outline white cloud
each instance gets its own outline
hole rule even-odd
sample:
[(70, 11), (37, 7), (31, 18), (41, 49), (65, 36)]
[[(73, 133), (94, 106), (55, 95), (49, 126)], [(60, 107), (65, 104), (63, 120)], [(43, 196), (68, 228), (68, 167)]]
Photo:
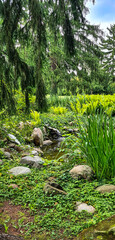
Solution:
[[(102, 30), (104, 30), (105, 33), (107, 33), (107, 28), (110, 27), (111, 24), (115, 24), (115, 15), (113, 14), (109, 11), (105, 13), (104, 10), (104, 6), (108, 6), (108, 4), (111, 4), (113, 10), (115, 7), (115, 2), (113, 3), (114, 0), (96, 0), (95, 4), (94, 6), (91, 2), (87, 2), (86, 6), (87, 6), (90, 12), (86, 17), (88, 21), (92, 24), (97, 25), (99, 25)], [(98, 13), (97, 9), (99, 10), (101, 14), (99, 15), (100, 14), (96, 14), (96, 10), (97, 12)]]

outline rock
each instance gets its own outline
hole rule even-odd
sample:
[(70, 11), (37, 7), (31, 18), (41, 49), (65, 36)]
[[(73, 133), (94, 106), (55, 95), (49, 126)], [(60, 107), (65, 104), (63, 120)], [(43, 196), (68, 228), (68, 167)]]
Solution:
[(96, 188), (96, 191), (98, 191), (102, 193), (104, 193), (108, 192), (108, 193), (112, 191), (115, 191), (115, 185), (107, 184), (100, 186)]
[(11, 154), (9, 152), (5, 151), (5, 149), (4, 148), (0, 148), (1, 153), (2, 151), (3, 156), (4, 156), (9, 159), (11, 158)]
[(0, 158), (0, 166), (1, 164), (2, 166), (3, 162)]
[(23, 238), (15, 235), (12, 235), (4, 233), (0, 233), (0, 240), (25, 240)]
[(11, 158), (11, 154), (8, 152), (4, 152), (4, 156), (9, 159)]
[(73, 124), (73, 122), (69, 122), (69, 125), (72, 126)]
[(24, 127), (24, 122), (21, 121), (19, 124), (19, 128), (21, 131)]
[(15, 167), (9, 170), (8, 172), (13, 175), (16, 176), (21, 175), (30, 174), (31, 172), (31, 170), (29, 168), (21, 166), (17, 166), (19, 167)]
[[(60, 144), (60, 142), (61, 142), (66, 138), (62, 137), (60, 137), (56, 139), (56, 143), (57, 142)], [(60, 146), (60, 145), (59, 145), (59, 146)]]
[(9, 146), (7, 147), (15, 149), (17, 152), (21, 152), (22, 150), (22, 148), (21, 147), (16, 145), (12, 143), (11, 143), (7, 145)]
[(21, 146), (23, 150), (28, 150), (32, 147), (29, 145), (23, 145)]
[(90, 167), (87, 165), (77, 165), (75, 166), (71, 169), (69, 173), (71, 174), (72, 178), (82, 179), (82, 178), (90, 180), (93, 175), (93, 172), (91, 168), (92, 167)]
[(0, 148), (0, 153), (4, 155), (4, 150), (5, 152), (4, 148)]
[(20, 130), (24, 129), (25, 126), (31, 126), (31, 122), (28, 121), (24, 122), (21, 121), (19, 124), (19, 128)]
[(96, 230), (94, 233), (94, 237), (98, 237), (95, 239), (99, 238), (97, 239), (103, 239), (103, 236), (106, 240), (108, 236), (106, 235), (108, 235), (107, 231)]
[(38, 168), (42, 167), (44, 162), (39, 156), (33, 156), (35, 157), (28, 156), (24, 156), (26, 157), (22, 157), (22, 159), (20, 161), (21, 164), (27, 164), (33, 167)]
[[(96, 230), (94, 234), (95, 237), (96, 235), (98, 239), (99, 236), (103, 236), (105, 238), (103, 239), (108, 239), (109, 240), (113, 239), (113, 238), (115, 235), (115, 226), (114, 226), (110, 228), (109, 228), (108, 232), (106, 229), (106, 231)], [(111, 237), (112, 237), (112, 238), (111, 239)]]
[(14, 135), (10, 134), (8, 134), (8, 139), (12, 142), (17, 144), (18, 145), (22, 145), (20, 143)]
[(49, 126), (45, 125), (45, 127), (44, 127), (47, 134), (50, 139), (53, 140), (57, 139), (61, 137), (62, 137), (62, 136), (58, 129), (53, 128)]
[(115, 236), (115, 225), (108, 230), (108, 234), (113, 235), (111, 236)]
[(39, 148), (35, 148), (33, 149), (39, 153), (37, 154), (41, 154), (39, 155), (43, 156), (43, 151)]
[(18, 188), (18, 185), (14, 184), (7, 185), (9, 186), (7, 187), (11, 188), (15, 189)]
[(95, 212), (95, 208), (93, 206), (89, 205), (88, 205), (85, 203), (80, 202), (76, 202), (76, 211), (79, 212), (83, 211), (83, 210), (88, 212), (89, 213), (94, 213)]
[(43, 146), (48, 146), (52, 144), (53, 142), (50, 140), (46, 140), (44, 141), (43, 142)]
[(43, 134), (40, 128), (34, 128), (33, 132), (31, 136), (33, 141), (36, 146), (42, 146), (43, 144)]
[[(54, 195), (58, 194), (62, 194), (66, 195), (67, 193), (64, 191), (62, 189), (58, 184), (55, 185), (55, 183), (49, 183), (49, 182), (45, 184), (44, 189), (43, 189), (45, 193), (49, 195), (50, 194)], [(61, 189), (58, 188), (60, 187)]]
[(34, 150), (32, 150), (31, 153), (33, 155), (38, 156), (38, 151)]
[(68, 127), (64, 126), (63, 129), (68, 133), (78, 135), (79, 131), (79, 129), (78, 128), (70, 129)]

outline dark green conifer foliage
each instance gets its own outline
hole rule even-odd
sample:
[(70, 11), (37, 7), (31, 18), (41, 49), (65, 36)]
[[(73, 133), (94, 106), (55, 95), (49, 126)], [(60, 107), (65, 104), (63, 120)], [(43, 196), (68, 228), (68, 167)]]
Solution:
[[(28, 89), (29, 81), (29, 77), (30, 77), (28, 65), (21, 59), (18, 52), (16, 48), (16, 41), (18, 40), (17, 35), (18, 37), (18, 29), (21, 18), (22, 17), (23, 7), (22, 1), (19, 0), (15, 1), (5, 0), (7, 1), (2, 2), (1, 15), (3, 21), (2, 28), (2, 46), (3, 46), (5, 50), (5, 54), (7, 55), (10, 65), (14, 68), (15, 68), (15, 72), (17, 76), (21, 76), (22, 86), (22, 91), (26, 92), (25, 93), (25, 98), (27, 110), (28, 110), (29, 106)], [(9, 83), (11, 80), (9, 75), (10, 73), (10, 71), (9, 70), (9, 74), (6, 76), (4, 81), (8, 79), (6, 78), (9, 78)], [(12, 92), (10, 92), (10, 95), (12, 95)], [(11, 100), (12, 103), (12, 97), (10, 100)]]
[[(93, 31), (87, 23), (85, 16), (85, 12), (88, 10), (85, 6), (86, 1), (84, 0), (46, 0), (7, 0), (3, 1), (0, 1), (0, 17), (2, 20), (1, 27), (2, 25), (2, 46), (6, 54), (11, 67), (14, 73), (13, 80), (12, 82), (9, 76), (11, 87), (13, 90), (19, 75), (21, 78), (21, 83), (22, 89), (25, 93), (25, 97), (27, 109), (29, 108), (29, 100), (28, 96), (29, 92), (29, 86), (31, 86), (31, 78), (29, 68), (26, 62), (21, 58), (16, 46), (17, 43), (22, 44), (20, 45), (27, 44), (29, 40), (34, 45), (35, 53), (35, 72), (36, 94), (36, 99), (37, 109), (41, 111), (47, 108), (46, 100), (45, 95), (45, 84), (43, 80), (42, 73), (42, 69), (45, 53), (47, 47), (47, 43), (46, 30), (49, 28), (52, 33), (54, 40), (58, 40), (57, 33), (60, 33), (64, 41), (64, 45), (69, 58), (74, 58), (78, 64), (80, 58), (75, 58), (75, 54), (79, 55), (78, 49), (80, 46), (80, 41), (84, 42), (86, 47), (87, 42), (86, 35), (86, 28), (89, 32)], [(76, 42), (76, 36), (79, 38)], [(83, 44), (81, 49), (84, 49)]]
[(115, 24), (114, 24), (109, 27), (111, 28), (108, 28), (109, 33), (106, 38), (106, 39), (103, 40), (101, 44), (101, 48), (103, 52), (103, 66), (106, 72), (108, 72), (111, 78), (112, 82), (115, 82)]

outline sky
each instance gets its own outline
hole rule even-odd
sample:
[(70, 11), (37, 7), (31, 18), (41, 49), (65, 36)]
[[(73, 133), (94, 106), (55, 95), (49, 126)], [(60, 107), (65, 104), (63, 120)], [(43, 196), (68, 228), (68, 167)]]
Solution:
[(95, 0), (95, 4), (91, 3), (91, 1), (89, 1), (86, 5), (89, 9), (90, 13), (86, 16), (87, 19), (91, 24), (100, 25), (100, 28), (106, 32), (107, 32), (107, 27), (110, 27), (110, 24), (115, 24), (115, 0)]

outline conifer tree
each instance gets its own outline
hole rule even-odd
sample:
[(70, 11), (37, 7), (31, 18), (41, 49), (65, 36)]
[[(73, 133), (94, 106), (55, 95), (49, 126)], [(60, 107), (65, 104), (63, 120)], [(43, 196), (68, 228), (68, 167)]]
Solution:
[[(34, 45), (35, 53), (35, 71), (36, 93), (36, 97), (37, 109), (41, 111), (46, 108), (45, 88), (45, 84), (43, 80), (42, 73), (43, 60), (45, 59), (45, 51), (47, 47), (47, 40), (46, 29), (49, 28), (56, 42), (58, 39), (58, 32), (62, 35), (66, 52), (69, 58), (73, 58), (73, 62), (76, 54), (79, 56), (78, 48), (76, 45), (76, 36), (78, 37), (79, 33), (81, 34), (80, 39), (84, 42), (87, 44), (86, 37), (84, 34), (87, 28), (90, 33), (92, 31), (85, 18), (85, 12), (88, 10), (85, 6), (86, 1), (84, 0), (44, 0), (5, 0), (0, 2), (0, 17), (2, 20), (1, 26), (2, 31), (2, 35), (1, 42), (10, 64), (12, 68), (15, 73), (14, 78), (14, 83), (19, 75), (21, 78), (21, 83), (22, 89), (25, 93), (25, 97), (27, 109), (29, 108), (29, 98), (28, 98), (30, 82), (31, 82), (30, 75), (29, 67), (25, 61), (21, 58), (19, 53), (16, 47), (17, 43), (24, 45), (29, 41)], [(77, 44), (80, 46), (80, 40)], [(79, 57), (76, 60), (78, 63)], [(83, 31), (79, 31), (81, 28)], [(94, 3), (94, 0), (91, 1)]]
[(115, 82), (115, 24), (114, 24), (109, 27), (111, 28), (108, 28), (109, 33), (106, 38), (106, 39), (103, 40), (101, 44), (101, 48), (103, 53), (103, 66), (106, 72), (110, 75), (112, 82)]

